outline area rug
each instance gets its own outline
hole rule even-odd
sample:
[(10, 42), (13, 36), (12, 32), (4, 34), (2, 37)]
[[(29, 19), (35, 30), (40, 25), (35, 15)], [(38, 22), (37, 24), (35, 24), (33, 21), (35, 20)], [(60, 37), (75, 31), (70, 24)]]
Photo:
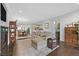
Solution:
[(14, 55), (17, 56), (45, 56), (49, 54), (49, 53), (53, 51), (57, 48), (60, 47), (58, 46), (53, 49), (51, 49), (47, 47), (43, 48), (39, 50), (36, 49), (31, 46), (31, 40), (30, 39), (26, 40), (28, 39), (24, 40), (17, 40), (17, 44), (15, 52), (14, 50)]

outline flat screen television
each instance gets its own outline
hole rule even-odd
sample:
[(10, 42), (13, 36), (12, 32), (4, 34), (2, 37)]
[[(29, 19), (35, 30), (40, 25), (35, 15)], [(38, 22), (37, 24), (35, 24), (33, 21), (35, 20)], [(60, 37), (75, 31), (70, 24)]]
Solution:
[(1, 20), (5, 22), (6, 22), (6, 11), (3, 5), (2, 4), (1, 2)]

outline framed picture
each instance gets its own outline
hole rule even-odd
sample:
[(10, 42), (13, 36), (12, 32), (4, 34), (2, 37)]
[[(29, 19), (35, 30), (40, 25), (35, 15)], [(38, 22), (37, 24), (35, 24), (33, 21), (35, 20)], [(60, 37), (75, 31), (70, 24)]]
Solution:
[(49, 27), (49, 23), (45, 23), (44, 25), (45, 29), (48, 29)]

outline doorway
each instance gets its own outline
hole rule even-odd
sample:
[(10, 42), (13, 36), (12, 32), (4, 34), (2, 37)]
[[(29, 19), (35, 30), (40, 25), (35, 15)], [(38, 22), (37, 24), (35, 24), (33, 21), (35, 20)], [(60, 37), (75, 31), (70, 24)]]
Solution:
[(56, 26), (55, 24), (56, 28), (56, 31), (55, 31), (57, 42), (58, 46), (60, 43), (60, 20), (56, 20)]

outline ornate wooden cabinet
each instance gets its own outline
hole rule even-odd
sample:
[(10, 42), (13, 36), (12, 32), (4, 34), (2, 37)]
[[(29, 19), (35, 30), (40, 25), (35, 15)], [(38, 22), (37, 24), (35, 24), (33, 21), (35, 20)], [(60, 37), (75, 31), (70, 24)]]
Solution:
[(76, 47), (77, 45), (77, 32), (75, 31), (77, 31), (76, 27), (65, 27), (65, 44), (69, 46)]

